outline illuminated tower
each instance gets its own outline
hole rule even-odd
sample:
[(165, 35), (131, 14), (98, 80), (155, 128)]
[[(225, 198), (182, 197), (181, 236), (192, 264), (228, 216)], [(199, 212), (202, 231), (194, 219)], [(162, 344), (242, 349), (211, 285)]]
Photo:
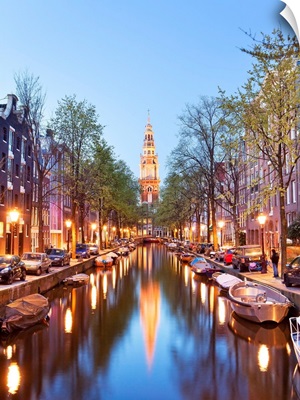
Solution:
[(143, 152), (140, 157), (140, 175), (139, 182), (141, 189), (141, 203), (148, 203), (149, 205), (154, 203), (158, 200), (159, 196), (159, 186), (160, 182), (159, 175), (159, 171), (158, 156), (156, 152), (154, 140), (154, 132), (153, 132), (149, 114), (148, 115), (148, 120), (147, 124), (145, 128), (143, 148)]

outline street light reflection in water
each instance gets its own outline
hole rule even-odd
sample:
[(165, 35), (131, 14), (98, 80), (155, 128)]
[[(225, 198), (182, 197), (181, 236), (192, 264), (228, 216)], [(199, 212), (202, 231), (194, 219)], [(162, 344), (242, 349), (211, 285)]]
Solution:
[(181, 264), (178, 258), (162, 244), (152, 244), (145, 246), (139, 246), (127, 257), (122, 257), (110, 271), (97, 268), (91, 270), (89, 284), (78, 287), (62, 286), (48, 293), (51, 304), (51, 316), (49, 325), (16, 334), (1, 340), (0, 357), (0, 371), (7, 371), (7, 385), (0, 385), (0, 398), (7, 398), (13, 392), (13, 399), (65, 400), (134, 399), (192, 400), (196, 399), (233, 400), (258, 398), (262, 400), (292, 399), (294, 394), (293, 386), (297, 379), (294, 373), (296, 358), (291, 349), (289, 327), (287, 321), (278, 325), (262, 325), (243, 320), (232, 313), (230, 302), (213, 283), (205, 278), (195, 279), (189, 266)]

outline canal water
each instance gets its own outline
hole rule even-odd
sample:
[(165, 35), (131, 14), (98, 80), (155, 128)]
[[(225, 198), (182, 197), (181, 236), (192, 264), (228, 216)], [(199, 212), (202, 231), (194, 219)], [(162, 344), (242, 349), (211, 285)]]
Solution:
[(0, 368), (1, 374), (0, 399), (41, 400), (185, 400), (277, 400), (296, 399), (300, 390), (300, 377), (289, 333), (288, 319), (279, 325), (260, 325), (241, 320), (232, 313), (230, 301), (220, 293), (216, 284), (206, 280), (196, 280), (188, 265), (181, 265), (177, 257), (162, 244), (157, 243), (139, 247), (110, 271), (105, 272), (100, 269), (90, 269), (90, 284), (76, 288), (62, 286), (46, 294), (52, 302), (49, 325), (42, 325), (2, 340), (0, 348)]

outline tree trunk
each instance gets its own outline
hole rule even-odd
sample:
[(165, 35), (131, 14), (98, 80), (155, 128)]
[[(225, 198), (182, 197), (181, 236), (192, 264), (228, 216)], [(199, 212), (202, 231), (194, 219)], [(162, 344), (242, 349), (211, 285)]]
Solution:
[(280, 238), (279, 242), (280, 246), (279, 252), (280, 251), (279, 271), (279, 276), (283, 277), (283, 273), (285, 268), (285, 266), (287, 263), (287, 244), (286, 246), (287, 240), (287, 224), (285, 206), (285, 193), (282, 191), (280, 191), (280, 196), (279, 200), (280, 204), (280, 210), (281, 232)]

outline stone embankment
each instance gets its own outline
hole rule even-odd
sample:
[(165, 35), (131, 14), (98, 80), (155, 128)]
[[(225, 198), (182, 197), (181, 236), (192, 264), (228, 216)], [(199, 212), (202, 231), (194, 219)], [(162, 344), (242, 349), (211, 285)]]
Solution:
[(4, 284), (0, 285), (0, 307), (2, 307), (6, 304), (19, 298), (34, 293), (44, 294), (58, 285), (63, 282), (64, 279), (72, 275), (79, 273), (84, 272), (93, 267), (95, 256), (82, 261), (76, 260), (71, 260), (70, 266), (60, 267), (51, 267), (49, 274), (42, 274), (41, 276), (27, 275), (27, 279), (24, 282), (16, 280), (10, 285), (6, 285)]

